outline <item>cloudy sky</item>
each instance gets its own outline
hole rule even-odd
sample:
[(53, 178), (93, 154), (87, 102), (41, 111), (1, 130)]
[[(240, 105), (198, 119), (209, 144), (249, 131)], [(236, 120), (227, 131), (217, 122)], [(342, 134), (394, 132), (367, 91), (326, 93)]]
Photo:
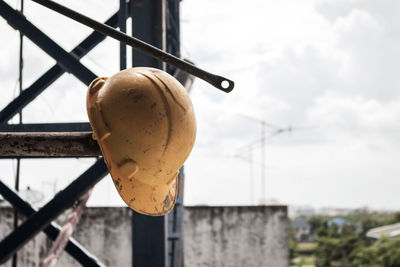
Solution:
[[(182, 4), (181, 37), (183, 55), (208, 71), (223, 75), (235, 81), (236, 85), (231, 94), (225, 94), (197, 78), (191, 94), (198, 122), (198, 135), (195, 147), (186, 164), (185, 201), (186, 205), (242, 205), (262, 203), (261, 168), (265, 170), (265, 192), (267, 201), (295, 205), (350, 207), (370, 206), (374, 208), (399, 209), (400, 167), (400, 97), (398, 73), (400, 57), (400, 28), (399, 23), (400, 1), (325, 0), (239, 1), (183, 0)], [(24, 122), (52, 122), (87, 121), (85, 106), (85, 86), (69, 74), (65, 75), (24, 110)], [(94, 160), (82, 159), (54, 160), (23, 160), (22, 165), (22, 189), (28, 185), (49, 195), (55, 186), (59, 191), (89, 166)], [(70, 50), (89, 33), (90, 29), (55, 14), (29, 1), (25, 1), (26, 16), (65, 49)], [(11, 29), (4, 20), (0, 19), (2, 38), (0, 53), (0, 81), (2, 90), (0, 107), (4, 107), (17, 93), (18, 51), (18, 33)], [(108, 76), (118, 71), (118, 42), (106, 40), (81, 61), (99, 76)], [(24, 88), (28, 86), (56, 62), (27, 40), (25, 46)], [(118, 1), (85, 1), (69, 0), (68, 5), (102, 22), (118, 9)], [(110, 180), (107, 176), (97, 187), (90, 201), (91, 205), (122, 205)], [(0, 160), (1, 179), (12, 185), (15, 162), (8, 160)], [(261, 120), (275, 127), (266, 127), (265, 164), (261, 160)], [(8, 0), (10, 5), (17, 8), (17, 1)]]

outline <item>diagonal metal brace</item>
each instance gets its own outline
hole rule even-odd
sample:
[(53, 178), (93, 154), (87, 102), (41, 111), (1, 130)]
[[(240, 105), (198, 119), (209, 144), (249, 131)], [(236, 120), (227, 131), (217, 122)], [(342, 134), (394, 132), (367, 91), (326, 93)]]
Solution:
[[(5, 123), (32, 101), (48, 87), (60, 77), (66, 71), (62, 67), (56, 64), (52, 67), (46, 72), (5, 107), (0, 111), (0, 123)], [(90, 51), (106, 38), (106, 36), (95, 31), (92, 33), (70, 52), (70, 55), (77, 59), (80, 59), (86, 55)], [(109, 18), (104, 24), (114, 27), (118, 24), (118, 12), (117, 12)]]
[(87, 170), (63, 190), (61, 191), (51, 200), (37, 212), (24, 221), (18, 228), (3, 239), (0, 243), (0, 264), (2, 264), (8, 260), (17, 250), (25, 244), (37, 234), (49, 225), (51, 221), (61, 214), (63, 211), (73, 205), (74, 201), (76, 200), (104, 177), (108, 172), (107, 166), (104, 162), (103, 158), (100, 158)]
[(15, 29), (20, 31), (34, 43), (38, 46), (45, 52), (56, 60), (58, 64), (67, 71), (71, 73), (81, 81), (87, 85), (97, 77), (97, 76), (76, 59), (76, 58), (67, 52), (61, 47), (31, 23), (19, 12), (15, 10), (2, 0), (0, 0), (0, 15)]
[[(65, 248), (65, 251), (83, 266), (96, 266), (101, 267), (106, 265), (100, 262), (97, 258), (88, 251), (77, 241), (73, 238), (70, 238)], [(9, 202), (22, 214), (26, 217), (29, 217), (37, 212), (31, 205), (26, 202), (15, 192), (0, 180), (0, 194)], [(43, 230), (47, 237), (52, 240), (56, 240), (61, 228), (60, 226), (53, 222)]]

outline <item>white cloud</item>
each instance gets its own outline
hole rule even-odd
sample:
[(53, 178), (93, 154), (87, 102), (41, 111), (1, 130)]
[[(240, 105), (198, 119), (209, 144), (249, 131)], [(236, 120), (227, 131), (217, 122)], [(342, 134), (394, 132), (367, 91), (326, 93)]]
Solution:
[[(199, 128), (208, 130), (201, 131), (198, 137), (202, 150), (194, 152), (187, 168), (190, 179), (201, 180), (203, 184), (216, 184), (215, 179), (233, 179), (229, 187), (236, 197), (220, 192), (218, 203), (249, 201), (249, 190), (243, 193), (244, 186), (235, 185), (238, 174), (249, 176), (249, 165), (245, 162), (237, 160), (233, 162), (223, 158), (206, 160), (208, 155), (231, 151), (252, 141), (259, 137), (259, 125), (234, 116), (208, 113), (211, 107), (242, 112), (279, 125), (312, 126), (303, 130), (294, 128), (292, 135), (281, 135), (267, 143), (267, 185), (268, 195), (290, 203), (305, 203), (319, 205), (357, 206), (366, 204), (377, 207), (396, 207), (395, 192), (388, 185), (395, 186), (399, 170), (393, 160), (398, 156), (399, 139), (396, 135), (400, 129), (397, 120), (399, 116), (398, 80), (397, 75), (399, 52), (396, 41), (400, 35), (393, 16), (399, 9), (397, 4), (392, 1), (390, 5), (375, 4), (371, 1), (305, 1), (299, 7), (295, 1), (272, 2), (264, 1), (258, 5), (248, 5), (244, 7), (235, 1), (231, 1), (229, 9), (224, 18), (226, 24), (237, 26), (235, 32), (228, 27), (229, 36), (225, 36), (213, 51), (213, 66), (217, 66), (220, 73), (226, 72), (238, 84), (230, 96), (219, 96), (217, 92), (211, 93), (205, 84), (196, 83), (193, 97), (199, 116), (207, 118), (199, 121)], [(211, 62), (209, 58), (203, 57), (204, 43), (199, 50), (195, 39), (198, 35), (189, 31), (197, 24), (201, 25), (202, 21), (190, 21), (190, 14), (200, 14), (200, 5), (184, 16), (189, 22), (183, 25), (184, 42), (189, 43), (199, 65)], [(187, 203), (194, 204), (198, 201), (190, 196), (201, 194), (198, 186), (194, 187), (187, 185)], [(218, 27), (201, 33), (202, 39), (213, 40), (218, 37)], [(246, 37), (246, 43), (242, 46), (240, 42), (234, 45), (233, 36)], [(259, 167), (254, 167), (254, 175), (258, 178), (256, 186), (259, 192), (260, 176)], [(249, 24), (239, 18), (249, 13)], [(204, 172), (205, 165), (213, 170), (214, 175)], [(213, 1), (214, 11), (224, 4)], [(184, 5), (192, 7), (196, 2), (185, 1)], [(198, 98), (197, 90), (208, 91)], [(203, 196), (206, 200), (211, 195), (205, 191)], [(256, 31), (257, 37), (249, 38)], [(254, 153), (260, 155), (259, 147)], [(223, 50), (223, 55), (214, 52)], [(376, 195), (370, 193), (373, 187)], [(215, 128), (225, 128), (219, 132)]]

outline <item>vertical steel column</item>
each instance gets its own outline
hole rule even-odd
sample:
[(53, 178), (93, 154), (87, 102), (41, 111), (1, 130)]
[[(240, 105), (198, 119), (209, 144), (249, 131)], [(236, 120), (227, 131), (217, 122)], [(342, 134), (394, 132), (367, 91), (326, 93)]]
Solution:
[[(150, 266), (167, 267), (167, 216), (154, 217), (148, 216), (133, 212), (132, 217), (132, 245), (133, 267), (142, 267)], [(148, 43), (164, 50), (165, 48), (165, 0), (156, 0), (152, 1), (140, 0), (131, 0), (132, 35)], [(161, 62), (136, 50), (132, 50), (132, 62), (133, 66), (145, 66), (163, 69), (165, 65)]]
[(168, 248), (169, 256), (168, 267), (184, 267), (183, 242), (183, 217), (184, 211), (183, 202), (184, 170), (183, 166), (180, 170), (178, 177), (178, 194), (175, 206), (170, 214), (168, 214)]
[[(168, 216), (168, 255), (169, 253), (168, 267), (184, 267), (183, 242), (183, 212), (184, 214), (183, 202), (184, 169), (182, 166), (178, 178), (178, 195), (175, 206), (171, 213)], [(179, 10), (180, 0), (167, 0), (166, 17), (166, 51), (180, 58), (181, 57), (180, 48), (180, 14)], [(167, 72), (174, 76), (178, 75), (178, 70), (174, 66), (168, 65), (167, 68)], [(180, 83), (185, 84), (182, 80)], [(176, 77), (179, 80), (179, 77)]]
[[(151, 1), (141, 0), (133, 0), (131, 3), (132, 27), (132, 35), (140, 39), (145, 42), (164, 50), (165, 50), (165, 34), (166, 36), (165, 27), (165, 0), (155, 0)], [(133, 66), (145, 66), (163, 69), (163, 65), (164, 63), (139, 51), (136, 49), (132, 49), (132, 61)]]
[[(118, 22), (120, 31), (126, 33), (126, 29), (127, 9), (127, 5), (126, 0), (120, 0), (120, 8), (118, 14)], [(126, 69), (127, 65), (126, 60), (127, 60), (126, 53), (126, 44), (122, 42), (120, 42), (120, 70)]]
[[(167, 0), (168, 5), (166, 15), (166, 48), (167, 52), (181, 59), (180, 44), (180, 11), (179, 7), (181, 0)], [(171, 74), (176, 73), (177, 68), (171, 65), (167, 65), (167, 72)]]
[[(23, 88), (22, 89), (23, 73), (23, 34), (20, 30), (19, 35), (20, 39), (19, 56), (19, 88), (19, 95), (21, 95)], [(16, 169), (15, 182), (15, 187), (14, 187), (17, 192), (19, 191), (20, 179), (21, 159), (18, 158), (17, 161)], [(17, 209), (14, 208), (14, 230), (17, 229), (18, 225), (18, 213)], [(12, 258), (12, 267), (17, 267), (17, 253), (15, 253)], [(24, 0), (21, 0), (20, 13), (23, 14), (24, 8)], [(20, 110), (19, 115), (19, 124), (22, 124), (22, 110)]]

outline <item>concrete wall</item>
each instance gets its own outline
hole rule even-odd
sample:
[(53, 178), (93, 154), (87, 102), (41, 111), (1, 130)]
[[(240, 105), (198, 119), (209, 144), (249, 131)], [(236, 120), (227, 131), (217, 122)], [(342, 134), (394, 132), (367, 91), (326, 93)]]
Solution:
[(244, 266), (248, 267), (257, 266), (284, 267), (289, 266), (289, 245), (287, 209), (285, 206), (257, 206), (253, 207), (189, 207), (185, 209), (184, 242), (185, 263), (189, 266), (219, 266), (223, 267)]
[[(184, 241), (185, 265), (189, 267), (194, 266), (244, 266), (248, 267), (255, 266), (270, 266), (277, 267), (289, 265), (288, 258), (288, 223), (286, 207), (280, 206), (270, 207), (186, 207), (184, 221)], [(92, 253), (108, 266), (132, 266), (131, 255), (131, 213), (129, 209), (117, 207), (97, 208), (92, 207), (85, 210), (82, 218), (73, 236)], [(43, 259), (47, 254), (52, 244), (42, 232), (36, 238), (28, 243), (24, 248), (19, 251), (19, 266), (38, 267)], [(13, 213), (11, 208), (0, 208), (0, 240), (12, 230)], [(58, 266), (80, 266), (65, 251)], [(59, 219), (63, 224), (66, 220), (65, 216)], [(11, 260), (3, 266), (11, 267)]]

